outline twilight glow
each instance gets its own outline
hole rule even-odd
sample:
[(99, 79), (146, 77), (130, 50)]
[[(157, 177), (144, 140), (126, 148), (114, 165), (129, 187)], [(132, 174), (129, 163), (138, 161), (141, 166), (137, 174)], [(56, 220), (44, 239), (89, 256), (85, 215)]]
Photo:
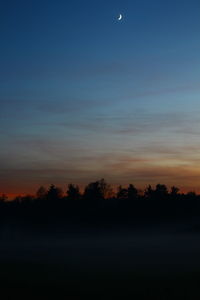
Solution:
[[(200, 191), (200, 28), (200, 0), (194, 0), (151, 0), (96, 1), (92, 0), (14, 1), (2, 0), (0, 14), (1, 25), (0, 66), (0, 125), (0, 192), (10, 195), (32, 193), (41, 185), (57, 184), (63, 187), (70, 182), (84, 185), (91, 181), (104, 178), (113, 185), (133, 183), (142, 188), (146, 185), (160, 183), (179, 186), (183, 191), (191, 190)], [(120, 12), (125, 16), (120, 23), (116, 18)]]

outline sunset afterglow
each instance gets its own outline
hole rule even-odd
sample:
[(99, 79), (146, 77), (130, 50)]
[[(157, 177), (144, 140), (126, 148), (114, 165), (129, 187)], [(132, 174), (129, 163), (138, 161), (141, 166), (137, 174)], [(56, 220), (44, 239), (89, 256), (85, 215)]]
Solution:
[[(200, 34), (200, 1), (194, 1), (145, 1), (59, 1), (59, 6), (55, 0), (46, 6), (46, 1), (4, 1), (0, 11), (1, 25), (0, 88), (0, 118), (1, 122), (0, 173), (0, 192), (11, 196), (19, 194), (34, 193), (40, 185), (48, 186), (53, 183), (65, 189), (67, 183), (73, 182), (82, 186), (93, 180), (104, 178), (115, 187), (119, 185), (132, 183), (139, 188), (143, 188), (148, 184), (164, 183), (168, 186), (177, 185), (183, 191), (195, 190), (200, 193), (200, 80)], [(121, 22), (116, 21), (120, 11), (125, 16)]]

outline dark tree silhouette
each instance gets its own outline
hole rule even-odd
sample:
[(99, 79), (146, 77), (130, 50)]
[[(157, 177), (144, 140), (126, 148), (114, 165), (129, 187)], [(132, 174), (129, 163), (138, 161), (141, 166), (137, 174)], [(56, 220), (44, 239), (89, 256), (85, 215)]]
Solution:
[(81, 195), (79, 190), (79, 186), (78, 185), (70, 184), (68, 186), (67, 194), (67, 198), (70, 200), (74, 200), (76, 201), (81, 199)]
[(95, 182), (90, 183), (85, 187), (84, 196), (83, 194), (84, 199), (92, 201), (90, 200), (101, 200), (103, 199), (103, 195), (101, 190), (100, 188), (99, 181), (97, 181)]
[(144, 193), (145, 198), (150, 199), (152, 199), (154, 195), (154, 191), (151, 186), (150, 184), (145, 190)]
[(188, 192), (186, 195), (186, 199), (187, 198), (191, 200), (195, 200), (197, 195), (196, 194), (194, 191), (190, 191), (192, 192)]
[(104, 199), (110, 198), (113, 197), (113, 190), (110, 184), (109, 184), (104, 180), (106, 179), (101, 179), (99, 182), (100, 189)]
[(179, 192), (179, 188), (178, 188), (174, 186), (172, 186), (171, 189), (170, 194), (172, 197), (176, 197), (177, 196)]
[(25, 204), (29, 204), (34, 202), (35, 199), (34, 196), (30, 195), (26, 195), (22, 197), (21, 198), (21, 203)]
[(15, 197), (13, 201), (15, 204), (20, 204), (22, 199), (23, 198), (19, 195)]
[(52, 202), (62, 198), (62, 190), (54, 185), (52, 184), (47, 192), (47, 199), (48, 201), (52, 201)]
[(166, 185), (162, 184), (158, 184), (157, 183), (156, 188), (154, 192), (154, 197), (157, 201), (158, 200), (166, 199), (168, 195), (168, 191)]
[(46, 199), (47, 195), (47, 191), (45, 187), (41, 186), (41, 188), (40, 186), (36, 193), (36, 197), (40, 200), (42, 200)]
[(88, 200), (102, 200), (106, 198), (109, 194), (110, 193), (112, 193), (112, 189), (111, 189), (110, 185), (108, 185), (104, 179), (101, 179), (101, 180), (94, 182), (91, 183), (86, 186), (83, 197)]
[(4, 194), (3, 193), (0, 197), (0, 203), (3, 203), (7, 201), (8, 199), (8, 197)]
[(130, 184), (128, 187), (127, 191), (128, 193), (128, 199), (131, 200), (136, 200), (138, 197), (138, 191), (133, 184)]
[[(140, 220), (145, 223), (148, 220), (153, 220), (157, 218), (159, 220), (170, 220), (171, 217), (180, 218), (195, 216), (200, 217), (200, 196), (194, 192), (180, 193), (178, 187), (172, 186), (169, 192), (166, 185), (158, 183), (154, 189), (150, 185), (145, 189), (143, 194), (138, 192), (137, 188), (131, 183), (126, 189), (120, 185), (114, 197), (112, 187), (103, 179), (97, 181), (89, 183), (85, 188), (83, 195), (81, 195), (78, 185), (73, 184), (69, 184), (67, 190), (67, 197), (63, 195), (62, 190), (58, 187), (52, 184), (47, 191), (42, 185), (36, 193), (35, 197), (29, 195), (16, 197), (13, 201), (8, 201), (5, 195), (0, 196), (0, 202), (1, 206), (0, 213), (0, 220), (12, 219), (28, 222), (32, 220), (36, 222), (35, 220), (49, 224), (53, 224), (53, 222), (63, 222), (63, 224), (70, 224), (70, 222), (86, 222), (94, 224), (100, 222), (106, 224), (112, 224), (113, 221), (120, 225), (122, 221), (128, 224), (134, 224), (135, 221)], [(82, 199), (86, 201), (78, 201)]]
[(121, 185), (118, 187), (117, 195), (117, 199), (122, 200), (127, 200), (128, 198), (128, 191), (125, 187), (124, 189)]

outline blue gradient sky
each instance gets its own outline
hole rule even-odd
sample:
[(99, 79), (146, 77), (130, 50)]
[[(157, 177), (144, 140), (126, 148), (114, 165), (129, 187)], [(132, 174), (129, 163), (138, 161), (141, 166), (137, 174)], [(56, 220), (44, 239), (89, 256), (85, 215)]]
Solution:
[[(61, 0), (8, 1), (2, 0), (0, 6), (0, 137), (1, 141), (0, 154), (0, 192), (11, 194), (33, 192), (42, 184), (47, 185), (53, 183), (62, 185), (72, 182), (82, 185), (102, 177), (114, 185), (132, 183), (141, 188), (148, 183), (165, 183), (169, 185), (175, 184), (186, 190), (200, 190), (200, 52), (200, 1), (190, 0), (129, 1)], [(116, 21), (120, 12), (125, 16), (121, 22)]]

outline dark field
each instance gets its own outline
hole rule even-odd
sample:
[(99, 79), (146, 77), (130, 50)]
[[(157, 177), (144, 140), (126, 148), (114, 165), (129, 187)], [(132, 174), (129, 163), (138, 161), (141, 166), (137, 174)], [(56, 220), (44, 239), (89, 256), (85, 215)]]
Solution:
[(0, 274), (1, 290), (6, 293), (4, 299), (13, 299), (13, 295), (31, 299), (48, 299), (52, 296), (58, 299), (81, 299), (90, 297), (94, 299), (115, 299), (115, 297), (137, 299), (200, 299), (200, 235), (198, 228), (194, 229), (188, 224), (175, 224), (129, 230), (87, 230), (77, 233), (59, 233), (49, 234), (28, 232), (24, 233), (8, 228), (1, 231), (0, 262)]

